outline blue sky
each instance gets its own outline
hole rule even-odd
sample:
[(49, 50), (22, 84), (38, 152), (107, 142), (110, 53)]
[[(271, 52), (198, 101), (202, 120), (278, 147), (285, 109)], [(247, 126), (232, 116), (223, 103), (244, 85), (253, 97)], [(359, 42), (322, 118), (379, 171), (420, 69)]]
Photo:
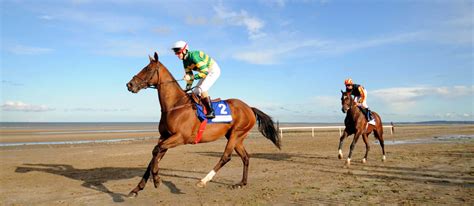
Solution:
[(340, 104), (340, 92), (345, 78), (350, 77), (368, 90), (368, 103), (372, 110), (377, 111), (385, 121), (474, 120), (473, 29), (474, 21), (472, 1), (449, 0), (431, 1), (391, 0), (385, 1), (367, 0), (359, 1), (307, 0), (181, 1), (111, 0), (17, 1), (2, 0), (1, 5), (1, 121), (65, 121), (69, 122), (88, 121), (159, 121), (160, 114), (156, 90), (146, 89), (135, 95), (127, 91), (125, 84), (148, 63), (148, 55), (156, 51), (160, 54), (160, 59), (178, 79), (183, 76), (182, 63), (170, 51), (171, 44), (178, 40), (188, 41), (190, 48), (205, 51), (218, 62), (221, 68), (221, 76), (210, 92), (211, 97), (238, 98), (284, 122), (342, 122), (344, 117)]

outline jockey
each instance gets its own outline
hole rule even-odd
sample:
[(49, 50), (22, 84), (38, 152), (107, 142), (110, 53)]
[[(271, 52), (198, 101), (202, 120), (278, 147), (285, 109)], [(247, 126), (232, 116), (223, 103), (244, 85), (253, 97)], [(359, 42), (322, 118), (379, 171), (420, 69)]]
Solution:
[(370, 124), (375, 125), (375, 121), (371, 114), (371, 112), (367, 104), (366, 100), (367, 96), (367, 92), (362, 85), (356, 84), (354, 84), (352, 78), (347, 78), (344, 83), (346, 87), (346, 92), (350, 92), (351, 95), (354, 95), (354, 100), (365, 115), (367, 117), (369, 125)]
[[(210, 57), (202, 51), (189, 51), (187, 42), (181, 41), (176, 41), (173, 46), (172, 49), (179, 59), (183, 60), (183, 64), (185, 71), (184, 81), (186, 79), (186, 90), (190, 90), (194, 80), (200, 80), (193, 91), (196, 95), (201, 97), (202, 102), (203, 102), (207, 112), (206, 117), (209, 118), (214, 118), (215, 116), (214, 111), (211, 105), (211, 99), (208, 93), (208, 91), (212, 85), (213, 85), (220, 75), (220, 68), (216, 62)], [(193, 70), (198, 72), (195, 74), (193, 74)]]

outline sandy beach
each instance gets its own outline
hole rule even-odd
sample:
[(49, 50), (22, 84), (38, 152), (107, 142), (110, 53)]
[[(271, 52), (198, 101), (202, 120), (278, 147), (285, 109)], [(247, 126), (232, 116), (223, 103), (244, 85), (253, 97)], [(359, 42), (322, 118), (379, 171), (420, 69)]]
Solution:
[[(135, 199), (124, 197), (139, 181), (145, 170), (158, 135), (154, 124), (144, 126), (138, 125), (119, 128), (102, 128), (106, 130), (120, 130), (124, 132), (93, 132), (97, 129), (84, 127), (75, 132), (70, 128), (64, 128), (62, 132), (48, 133), (48, 129), (1, 129), (1, 143), (17, 142), (90, 140), (99, 139), (139, 138), (135, 140), (105, 143), (14, 146), (0, 147), (0, 155), (2, 166), (0, 170), (0, 205), (111, 205), (119, 203), (126, 205), (248, 205), (284, 205), (295, 204), (302, 205), (325, 204), (413, 204), (474, 205), (474, 125), (398, 125), (393, 135), (386, 129), (385, 134), (387, 161), (382, 163), (380, 146), (370, 137), (371, 150), (366, 164), (361, 163), (365, 149), (362, 139), (357, 143), (351, 167), (346, 167), (343, 160), (337, 159), (337, 149), (340, 133), (336, 130), (318, 131), (313, 138), (310, 131), (284, 132), (282, 151), (275, 148), (273, 144), (255, 131), (245, 142), (247, 150), (251, 155), (248, 185), (241, 189), (230, 189), (230, 186), (240, 181), (242, 173), (242, 161), (234, 153), (232, 160), (220, 170), (206, 188), (196, 188), (195, 183), (209, 172), (219, 160), (226, 143), (224, 138), (211, 143), (180, 146), (169, 151), (160, 163), (162, 183), (157, 190), (150, 181)], [(346, 158), (352, 138), (345, 141), (343, 152)]]

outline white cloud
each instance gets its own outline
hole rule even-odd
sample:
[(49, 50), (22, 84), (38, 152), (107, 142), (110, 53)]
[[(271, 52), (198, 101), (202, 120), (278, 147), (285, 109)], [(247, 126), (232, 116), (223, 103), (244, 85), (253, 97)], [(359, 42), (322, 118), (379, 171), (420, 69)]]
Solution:
[(332, 109), (340, 107), (341, 105), (340, 97), (334, 96), (316, 96), (311, 99), (311, 105), (317, 105), (318, 108), (321, 108)]
[(5, 111), (11, 111), (30, 112), (44, 112), (56, 110), (54, 108), (50, 108), (44, 105), (33, 105), (24, 103), (20, 101), (6, 101), (2, 106), (2, 110)]
[[(407, 33), (401, 33), (384, 37), (376, 37), (371, 39), (361, 40), (335, 40), (315, 39), (317, 38), (302, 40), (294, 40), (298, 37), (292, 37), (284, 36), (274, 39), (268, 38), (264, 41), (257, 42), (253, 45), (245, 48), (238, 48), (239, 52), (235, 52), (233, 58), (253, 64), (277, 64), (283, 61), (282, 57), (286, 57), (290, 58), (293, 54), (292, 53), (297, 50), (304, 49), (309, 52), (305, 53), (308, 54), (316, 53), (319, 55), (339, 55), (363, 49), (391, 44), (413, 41), (419, 38), (421, 34), (420, 32), (411, 32)], [(301, 57), (305, 55), (301, 53), (297, 53)]]
[(6, 80), (2, 80), (1, 83), (2, 81), (2, 85), (7, 86), (24, 86), (24, 84), (14, 81)]
[[(272, 64), (276, 64), (280, 63), (281, 57), (286, 56), (293, 51), (304, 48), (313, 48), (318, 47), (323, 48), (330, 43), (325, 41), (315, 39), (313, 40), (303, 41), (281, 42), (265, 42), (261, 44), (256, 44), (250, 47), (241, 49), (241, 51), (237, 52), (233, 55), (234, 58), (240, 60), (250, 63), (255, 64), (267, 65)], [(267, 49), (260, 49), (265, 48)]]
[(406, 111), (416, 106), (420, 100), (430, 97), (438, 98), (445, 98), (450, 99), (458, 97), (472, 97), (474, 94), (474, 85), (469, 86), (463, 86), (441, 87), (424, 86), (414, 87), (410, 87), (388, 88), (383, 89), (375, 90), (368, 94), (371, 95), (390, 105), (394, 109), (400, 111)]
[(264, 21), (256, 17), (250, 15), (247, 11), (243, 10), (239, 12), (231, 11), (226, 8), (221, 4), (222, 5), (215, 6), (214, 9), (218, 18), (219, 18), (231, 25), (240, 26), (245, 26), (247, 30), (250, 39), (255, 39), (260, 38), (266, 36), (266, 34), (260, 30), (264, 27), (265, 23)]
[(38, 17), (41, 19), (46, 20), (52, 20), (55, 18), (53, 16), (47, 15), (43, 15)]
[(20, 45), (16, 45), (6, 49), (10, 52), (19, 55), (37, 55), (50, 53), (55, 50), (48, 48), (36, 47)]
[(87, 31), (95, 30), (103, 32), (136, 32), (140, 29), (144, 28), (149, 25), (148, 20), (143, 17), (139, 16), (127, 15), (121, 15), (111, 12), (98, 12), (87, 10), (82, 10), (75, 8), (50, 8), (48, 13), (41, 16), (39, 18), (46, 20), (65, 21), (74, 28), (82, 27), (87, 28)]
[(130, 111), (130, 109), (120, 108), (90, 108), (81, 107), (77, 108), (65, 109), (65, 112), (125, 112)]
[[(153, 43), (146, 43), (139, 40), (108, 40), (99, 45), (94, 49), (96, 53), (104, 55), (115, 56), (141, 57), (145, 57), (156, 49)], [(164, 47), (157, 50), (160, 51), (168, 51)]]
[(465, 119), (469, 119), (474, 120), (474, 119), (472, 119), (474, 117), (473, 114), (464, 113), (448, 112), (447, 113), (437, 114), (434, 115), (435, 118), (442, 119), (450, 120), (455, 119), (453, 120)]

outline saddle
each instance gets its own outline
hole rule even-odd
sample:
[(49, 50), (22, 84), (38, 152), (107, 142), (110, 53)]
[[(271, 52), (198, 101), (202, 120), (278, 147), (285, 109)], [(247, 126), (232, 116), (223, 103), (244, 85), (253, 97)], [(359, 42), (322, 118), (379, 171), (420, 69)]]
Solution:
[(193, 104), (192, 105), (193, 110), (195, 110), (198, 117), (201, 121), (207, 120), (207, 122), (211, 124), (214, 123), (230, 123), (232, 120), (231, 111), (226, 101), (222, 100), (219, 98), (211, 100), (211, 105), (213, 108), (215, 112), (216, 117), (212, 119), (207, 119), (205, 116), (205, 107), (198, 96), (193, 93), (188, 94), (188, 95), (191, 100)]
[[(204, 107), (203, 102), (202, 104), (201, 98), (200, 98), (194, 93), (187, 93), (188, 97), (189, 98), (190, 98), (193, 104), (197, 104), (202, 106), (203, 107)], [(221, 98), (214, 98), (216, 99), (211, 99), (211, 102), (217, 102), (221, 101)], [(193, 109), (196, 109), (195, 105), (194, 107), (193, 105)]]

